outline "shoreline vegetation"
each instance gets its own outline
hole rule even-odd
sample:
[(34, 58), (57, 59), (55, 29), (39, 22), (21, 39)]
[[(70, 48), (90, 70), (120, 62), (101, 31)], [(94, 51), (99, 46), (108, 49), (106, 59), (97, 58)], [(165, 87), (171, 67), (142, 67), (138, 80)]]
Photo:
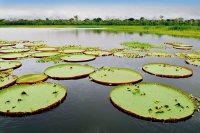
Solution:
[(53, 20), (47, 18), (42, 20), (42, 19), (27, 20), (23, 19), (18, 19), (10, 20), (0, 19), (0, 28), (102, 28), (103, 31), (112, 32), (127, 32), (132, 33), (136, 32), (139, 33), (154, 34), (163, 35), (178, 36), (183, 37), (200, 38), (200, 21), (199, 19), (195, 19), (185, 20), (182, 18), (170, 19), (166, 19), (165, 20), (163, 16), (160, 16), (160, 18), (156, 20), (150, 20), (143, 17), (139, 19), (130, 18), (128, 19), (123, 20), (117, 19), (108, 19), (104, 20), (100, 18), (88, 19), (83, 20), (79, 20), (78, 16), (77, 15), (72, 18), (68, 20), (63, 19)]

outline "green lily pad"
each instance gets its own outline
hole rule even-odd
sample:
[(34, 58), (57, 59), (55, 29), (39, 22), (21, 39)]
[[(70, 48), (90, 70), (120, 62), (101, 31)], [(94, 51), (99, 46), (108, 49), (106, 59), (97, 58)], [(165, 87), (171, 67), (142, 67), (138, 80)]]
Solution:
[(32, 54), (26, 53), (7, 53), (9, 54), (4, 54), (0, 55), (0, 58), (7, 60), (13, 60), (19, 58), (24, 58), (29, 56)]
[(186, 60), (186, 63), (196, 66), (200, 66), (200, 59), (190, 59)]
[(191, 50), (193, 48), (191, 47), (179, 46), (173, 46), (173, 48), (183, 50)]
[(166, 44), (174, 46), (179, 46), (183, 44), (180, 42), (164, 42), (164, 44)]
[(57, 48), (52, 47), (49, 47), (45, 48), (37, 48), (36, 51), (47, 52), (52, 52), (53, 51), (54, 52), (58, 50)]
[(29, 85), (25, 84), (19, 85), (15, 85), (8, 88), (0, 91), (0, 113), (6, 115), (11, 115), (16, 116), (27, 115), (41, 112), (48, 109), (53, 107), (61, 103), (65, 98), (67, 94), (67, 91), (65, 87), (59, 84), (56, 84), (48, 82), (42, 82), (44, 83), (40, 83)]
[(57, 55), (60, 53), (58, 52), (36, 52), (38, 53), (34, 53), (33, 56), (36, 58), (40, 58), (52, 56)]
[(65, 49), (61, 51), (60, 52), (68, 54), (78, 53), (82, 53), (86, 50), (83, 49), (75, 48), (69, 48)]
[(14, 84), (16, 82), (17, 78), (17, 76), (13, 75), (9, 75), (11, 76), (1, 77), (0, 78), (0, 89), (7, 87)]
[(114, 88), (110, 91), (110, 98), (112, 103), (117, 107), (123, 111), (128, 113), (134, 116), (144, 119), (159, 121), (177, 121), (181, 120), (186, 119), (192, 116), (195, 110), (195, 107), (194, 102), (189, 96), (189, 95), (177, 89), (164, 85), (156, 83), (137, 83), (139, 84), (131, 85), (121, 85)]
[(39, 82), (43, 82), (43, 81), (47, 80), (48, 76), (43, 74), (25, 74), (27, 75), (23, 75), (19, 77), (16, 81), (16, 83), (21, 84), (31, 84)]
[(60, 64), (58, 65), (52, 66), (47, 68), (46, 70), (45, 68), (45, 74), (52, 78), (57, 79), (69, 79), (80, 78), (88, 76), (90, 73), (94, 72), (95, 68), (91, 66), (86, 65), (74, 64)]
[(113, 54), (115, 55), (113, 56), (122, 57), (135, 58), (142, 58), (146, 56), (141, 54), (136, 53), (122, 52), (117, 52)]
[(171, 54), (164, 52), (149, 52), (148, 51), (147, 56), (151, 56), (164, 57), (170, 57), (168, 58), (173, 57), (175, 56), (172, 54)]
[(136, 83), (142, 81), (142, 76), (139, 72), (126, 68), (115, 68), (111, 67), (111, 68), (110, 68), (105, 67), (101, 68), (97, 70), (89, 75), (90, 79), (96, 82), (103, 84), (112, 85), (125, 84), (132, 83)]
[(23, 52), (27, 52), (31, 50), (27, 48), (13, 48), (11, 49), (4, 49), (0, 50), (0, 53), (14, 53)]
[(157, 76), (172, 78), (184, 78), (189, 77), (193, 75), (193, 73), (192, 69), (182, 66), (173, 65), (164, 63), (148, 63), (150, 64), (145, 64), (142, 69), (146, 72)]
[(4, 71), (5, 70), (19, 68), (22, 64), (22, 63), (18, 61), (0, 61), (0, 71)]
[(62, 60), (69, 62), (81, 62), (90, 61), (96, 59), (96, 57), (92, 55), (78, 54), (71, 54), (61, 57)]
[(12, 44), (6, 43), (8, 44), (4, 43), (2, 44), (0, 44), (0, 47), (4, 47), (11, 46), (15, 46), (17, 44)]
[(91, 51), (85, 51), (84, 53), (88, 55), (101, 56), (108, 56), (113, 54), (108, 51), (102, 50), (93, 50)]

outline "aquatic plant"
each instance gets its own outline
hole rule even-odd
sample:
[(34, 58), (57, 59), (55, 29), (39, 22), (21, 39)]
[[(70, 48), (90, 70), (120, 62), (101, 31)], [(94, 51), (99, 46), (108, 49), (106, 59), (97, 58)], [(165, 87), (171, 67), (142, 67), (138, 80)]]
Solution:
[[(127, 113), (142, 119), (145, 119), (157, 121), (165, 121), (163, 122), (178, 121), (183, 120), (192, 116), (195, 110), (195, 107), (193, 99), (189, 98), (188, 94), (185, 93), (179, 90), (172, 87), (161, 84), (148, 82), (146, 83), (139, 83), (135, 85), (130, 84), (128, 85), (120, 85), (116, 87), (113, 88), (110, 92), (110, 99), (114, 106)], [(140, 92), (145, 92), (148, 97), (144, 96), (136, 95)], [(136, 90), (134, 92), (134, 95), (132, 91), (127, 91), (126, 87), (132, 90)], [(182, 103), (177, 102), (173, 99), (176, 98)], [(155, 98), (158, 102), (155, 102)], [(139, 89), (136, 87), (139, 86)]]
[(189, 77), (193, 75), (193, 73), (192, 69), (182, 66), (172, 65), (173, 64), (159, 63), (148, 63), (150, 64), (145, 64), (142, 69), (146, 72), (150, 74), (151, 74), (162, 77), (175, 78), (184, 78)]
[(141, 49), (146, 50), (154, 48), (165, 48), (162, 46), (158, 46), (150, 43), (142, 42), (133, 41), (129, 42), (125, 42), (120, 44), (123, 46), (124, 46), (135, 49)]

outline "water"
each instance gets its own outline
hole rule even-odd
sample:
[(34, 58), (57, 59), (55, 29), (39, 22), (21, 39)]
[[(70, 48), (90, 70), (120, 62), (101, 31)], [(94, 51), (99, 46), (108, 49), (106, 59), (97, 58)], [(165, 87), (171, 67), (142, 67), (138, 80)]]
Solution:
[[(59, 80), (48, 79), (49, 82), (54, 82), (63, 84), (68, 90), (68, 95), (65, 101), (57, 107), (39, 114), (23, 117), (10, 117), (0, 116), (0, 133), (25, 133), (23, 132), (34, 133), (36, 132), (41, 133), (58, 133), (62, 132), (69, 133), (139, 133), (143, 132), (154, 133), (198, 133), (200, 130), (200, 114), (195, 111), (195, 116), (188, 120), (175, 123), (171, 123), (153, 122), (140, 119), (134, 117), (126, 114), (114, 107), (109, 100), (109, 92), (112, 86), (108, 86), (102, 85), (89, 81), (87, 77), (79, 80)], [(196, 39), (188, 38), (171, 37), (166, 35), (161, 36), (150, 34), (126, 33), (125, 32), (119, 33), (104, 32), (104, 31), (97, 29), (18, 29), (11, 28), (7, 29), (0, 29), (0, 40), (44, 40), (48, 44), (52, 46), (61, 46), (67, 44), (79, 44), (85, 46), (96, 46), (104, 49), (117, 48), (121, 48), (120, 43), (127, 41), (143, 41), (161, 45), (166, 41), (179, 41), (188, 44), (192, 44), (195, 49), (200, 49), (200, 40)], [(93, 61), (87, 62), (87, 64), (97, 67), (105, 66), (130, 68), (140, 72), (144, 77), (144, 82), (156, 82), (172, 86), (180, 89), (188, 93), (191, 93), (195, 96), (200, 96), (199, 80), (200, 76), (200, 68), (191, 65), (187, 65), (184, 60), (177, 57), (171, 58), (147, 57), (139, 59), (119, 58), (111, 56), (106, 57), (99, 57)], [(163, 62), (186, 66), (193, 69), (194, 74), (191, 78), (178, 79), (160, 78), (143, 72), (142, 69), (143, 64), (151, 62)], [(27, 59), (22, 61), (23, 65), (14, 71), (14, 74), (19, 75), (31, 73), (43, 73), (44, 69), (55, 64), (53, 63), (36, 63), (36, 59)], [(170, 50), (168, 52), (173, 53), (181, 50)]]

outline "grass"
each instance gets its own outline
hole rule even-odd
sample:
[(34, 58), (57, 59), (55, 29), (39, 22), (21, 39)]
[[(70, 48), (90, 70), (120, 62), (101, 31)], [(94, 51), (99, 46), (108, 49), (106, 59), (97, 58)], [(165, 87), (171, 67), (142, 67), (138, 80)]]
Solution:
[(106, 25), (69, 25), (0, 25), (0, 28), (104, 28), (105, 31), (112, 32), (132, 32), (147, 33), (151, 33), (161, 35), (162, 35), (178, 36), (183, 37), (200, 38), (200, 27), (198, 26), (118, 26), (114, 25), (110, 26)]

